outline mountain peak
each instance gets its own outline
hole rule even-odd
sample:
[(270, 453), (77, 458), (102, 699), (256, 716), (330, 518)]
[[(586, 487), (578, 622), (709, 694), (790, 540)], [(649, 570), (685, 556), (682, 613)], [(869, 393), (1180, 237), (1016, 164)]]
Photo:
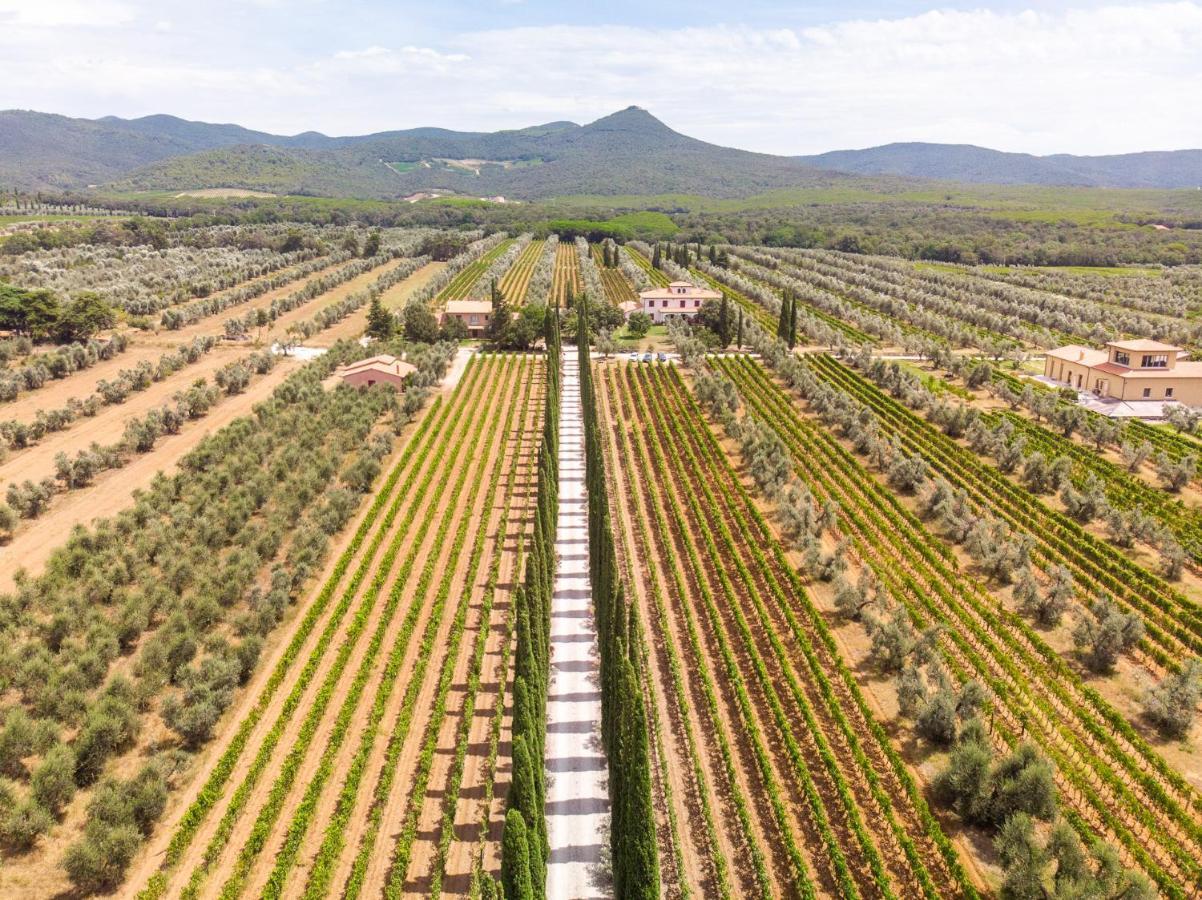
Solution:
[(674, 134), (670, 128), (644, 108), (632, 104), (624, 109), (606, 116), (591, 123), (584, 127), (594, 130), (619, 131), (632, 132), (644, 134)]

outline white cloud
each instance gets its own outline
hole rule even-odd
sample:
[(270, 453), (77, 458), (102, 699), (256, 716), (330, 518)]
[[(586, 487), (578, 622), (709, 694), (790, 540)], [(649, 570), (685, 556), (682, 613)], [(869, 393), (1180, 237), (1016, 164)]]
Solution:
[(26, 0), (0, 0), (0, 25), (39, 28), (112, 27), (127, 24), (136, 18), (135, 10), (128, 4), (115, 0)]
[[(901, 140), (966, 142), (1029, 152), (1108, 152), (1202, 146), (1202, 117), (1195, 111), (1202, 92), (1202, 4), (1197, 2), (1115, 5), (1055, 12), (935, 11), (904, 18), (838, 22), (802, 30), (712, 26), (653, 29), (622, 25), (521, 27), (455, 35), (393, 46), (377, 39), (307, 59), (300, 50), (247, 39), (228, 49), (190, 35), (181, 17), (172, 14), (170, 32), (157, 33), (158, 10), (121, 19), (127, 7), (112, 1), (107, 11), (67, 22), (76, 0), (50, 0), (39, 7), (18, 0), (0, 0), (0, 19), (22, 27), (0, 31), (0, 104), (88, 115), (167, 112), (288, 132), (314, 128), (340, 134), (431, 124), (472, 130), (515, 127), (556, 119), (588, 120), (636, 102), (682, 132), (729, 145), (780, 153), (799, 153)], [(99, 40), (96, 25), (117, 25), (108, 41)], [(52, 44), (39, 23), (57, 21)]]

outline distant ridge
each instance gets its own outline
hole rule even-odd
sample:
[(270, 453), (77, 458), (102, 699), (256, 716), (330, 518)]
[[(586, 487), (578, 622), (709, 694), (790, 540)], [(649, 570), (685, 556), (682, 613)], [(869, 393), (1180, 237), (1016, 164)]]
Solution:
[(281, 193), (394, 199), (421, 192), (536, 199), (565, 195), (696, 194), (719, 198), (743, 197), (780, 188), (850, 186), (866, 190), (891, 192), (914, 187), (913, 179), (984, 183), (1146, 188), (1191, 188), (1202, 186), (1202, 150), (1137, 153), (1111, 156), (1035, 155), (1003, 152), (970, 145), (902, 143), (793, 158), (717, 146), (678, 133), (643, 108), (631, 106), (585, 125), (563, 121), (494, 132), (460, 132), (430, 126), (355, 136), (330, 136), (314, 131), (284, 137), (235, 125), (195, 122), (168, 115), (88, 120), (23, 110), (0, 111), (0, 189), (81, 190), (93, 185), (124, 191), (181, 191), (214, 188), (236, 188)]
[(1202, 186), (1202, 150), (1155, 151), (1105, 156), (1080, 156), (1065, 154), (1042, 156), (998, 151), (971, 145), (911, 142), (890, 144), (859, 150), (843, 150), (796, 158), (803, 163), (853, 174), (872, 175), (893, 175), (979, 183), (1141, 188), (1190, 188)]

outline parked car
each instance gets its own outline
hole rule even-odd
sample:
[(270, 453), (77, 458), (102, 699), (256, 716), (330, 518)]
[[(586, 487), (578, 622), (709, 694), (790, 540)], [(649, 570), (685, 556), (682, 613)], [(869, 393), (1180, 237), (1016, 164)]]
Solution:
[(638, 351), (629, 353), (629, 360), (633, 362), (637, 362), (639, 358)]
[(642, 357), (642, 362), (649, 363), (651, 362), (653, 358), (651, 352), (645, 352)]
[(657, 355), (657, 360), (660, 362), (667, 362), (668, 358), (666, 353), (660, 351)]

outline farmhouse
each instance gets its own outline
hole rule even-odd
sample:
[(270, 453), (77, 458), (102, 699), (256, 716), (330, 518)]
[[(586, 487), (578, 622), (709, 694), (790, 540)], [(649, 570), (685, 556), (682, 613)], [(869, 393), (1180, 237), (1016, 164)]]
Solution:
[(402, 390), (404, 380), (407, 376), (416, 371), (416, 367), (390, 355), (382, 354), (337, 368), (335, 374), (341, 382), (356, 387), (370, 387), (376, 384), (388, 384), (398, 390)]
[(447, 302), (442, 317), (442, 324), (452, 318), (459, 319), (467, 328), (469, 335), (476, 337), (483, 336), (491, 319), (492, 311), (492, 302), (488, 300), (452, 300)]
[(1202, 406), (1202, 362), (1183, 360), (1187, 352), (1175, 346), (1145, 339), (1108, 342), (1103, 350), (1077, 345), (1071, 345), (1048, 351), (1045, 361), (1045, 377), (1081, 391), (1091, 392), (1099, 397), (1124, 401), (1175, 401), (1191, 406)]
[(699, 287), (689, 282), (679, 281), (670, 283), (667, 287), (644, 291), (639, 294), (642, 310), (648, 314), (656, 324), (662, 324), (670, 317), (683, 317), (692, 318), (699, 313), (704, 301), (708, 299), (721, 299), (721, 294), (716, 291)]

